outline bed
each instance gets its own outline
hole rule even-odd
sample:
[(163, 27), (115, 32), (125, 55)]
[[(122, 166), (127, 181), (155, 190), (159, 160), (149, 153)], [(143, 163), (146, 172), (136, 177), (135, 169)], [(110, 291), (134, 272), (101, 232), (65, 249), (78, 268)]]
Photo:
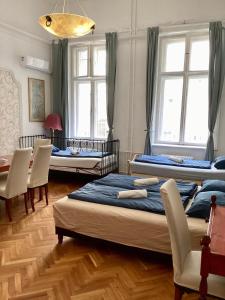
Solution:
[(129, 174), (133, 175), (136, 174), (144, 174), (168, 178), (172, 178), (185, 180), (198, 181), (200, 182), (206, 179), (214, 179), (225, 180), (225, 169), (217, 169), (214, 162), (211, 163), (207, 161), (187, 160), (187, 165), (178, 163), (174, 161), (168, 162), (169, 158), (165, 156), (157, 156), (139, 155), (139, 154), (134, 156), (132, 160), (128, 162), (129, 164)]
[[(104, 205), (93, 201), (93, 199), (86, 201), (81, 200), (82, 192), (89, 190), (91, 185), (95, 185), (94, 189), (98, 189), (102, 190), (102, 194), (95, 192), (96, 199), (101, 198), (104, 202), (104, 196), (107, 198), (108, 185), (111, 181), (111, 188), (117, 191), (121, 189), (124, 183), (122, 177), (126, 176), (125, 187), (128, 188), (130, 179), (137, 178), (126, 175), (110, 174), (106, 177), (89, 184), (74, 193), (72, 199), (70, 195), (59, 200), (53, 205), (53, 212), (56, 230), (60, 244), (64, 236), (74, 237), (78, 234), (84, 235), (130, 246), (158, 252), (170, 254), (171, 252), (170, 242), (166, 218), (160, 211), (156, 213), (145, 210), (139, 210), (132, 208), (114, 206), (104, 203)], [(193, 249), (200, 249), (200, 238), (205, 234), (207, 228), (207, 224), (204, 219), (193, 218), (187, 217), (187, 219), (191, 235)], [(157, 193), (163, 181), (160, 182), (154, 191), (153, 185), (148, 191), (152, 194)], [(179, 187), (182, 196), (185, 196), (187, 186), (183, 188)], [(189, 198), (193, 197), (190, 193)], [(193, 188), (192, 193), (196, 190)], [(115, 184), (120, 186), (115, 187)], [(91, 197), (94, 197), (92, 192)]]
[[(55, 137), (51, 137), (51, 143), (54, 145), (50, 161), (50, 170), (64, 171), (69, 172), (87, 174), (101, 176), (108, 174), (108, 173), (118, 171), (119, 165), (119, 140), (108, 141), (93, 139), (81, 139), (73, 138)], [(37, 139), (45, 139), (49, 137), (42, 135), (34, 135), (32, 136), (24, 136), (20, 137), (19, 142), (20, 147), (32, 147)]]

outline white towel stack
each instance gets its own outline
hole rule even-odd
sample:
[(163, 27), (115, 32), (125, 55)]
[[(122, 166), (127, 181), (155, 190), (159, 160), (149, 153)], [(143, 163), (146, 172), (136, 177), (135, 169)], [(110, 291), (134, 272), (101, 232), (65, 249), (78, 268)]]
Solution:
[(129, 199), (127, 198), (134, 199), (143, 198), (147, 198), (147, 190), (143, 189), (139, 190), (132, 190), (122, 191), (118, 192), (117, 197), (119, 199), (125, 199), (123, 198)]
[(145, 178), (135, 179), (133, 183), (136, 186), (151, 185), (153, 185), (159, 183), (159, 179), (157, 177), (154, 177), (150, 178)]
[(168, 158), (173, 161), (177, 163), (183, 163), (183, 159), (181, 157), (177, 156), (169, 156)]
[(71, 146), (69, 149), (71, 154), (77, 156), (75, 155), (79, 155), (80, 154), (78, 150), (77, 149), (73, 149)]

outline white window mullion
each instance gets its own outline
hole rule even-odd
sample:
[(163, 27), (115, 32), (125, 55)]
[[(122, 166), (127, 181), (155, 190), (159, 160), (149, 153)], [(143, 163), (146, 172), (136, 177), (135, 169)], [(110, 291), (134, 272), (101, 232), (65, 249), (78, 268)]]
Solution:
[(94, 101), (95, 95), (94, 97), (95, 89), (93, 77), (93, 48), (91, 45), (89, 48), (89, 76), (92, 78), (91, 83), (91, 117), (90, 115), (91, 120), (90, 125), (90, 137), (93, 138), (94, 138)]
[(163, 84), (163, 76), (160, 75), (159, 84), (158, 93), (157, 114), (156, 118), (158, 126), (157, 125), (156, 132), (156, 138), (155, 138), (157, 143), (159, 142), (159, 138), (162, 127), (162, 113), (161, 113), (163, 109), (163, 96), (164, 92), (162, 88)]
[(187, 36), (186, 40), (185, 55), (184, 71), (183, 84), (182, 104), (181, 120), (180, 129), (180, 144), (184, 144), (184, 134), (185, 130), (186, 112), (187, 101), (188, 83), (188, 71), (189, 67), (190, 51), (190, 40)]
[(91, 125), (90, 131), (91, 135), (91, 138), (94, 138), (95, 126), (95, 83), (93, 79), (91, 82), (91, 121), (90, 125)]
[(90, 45), (88, 48), (88, 77), (90, 77), (91, 79), (92, 75), (92, 48)]

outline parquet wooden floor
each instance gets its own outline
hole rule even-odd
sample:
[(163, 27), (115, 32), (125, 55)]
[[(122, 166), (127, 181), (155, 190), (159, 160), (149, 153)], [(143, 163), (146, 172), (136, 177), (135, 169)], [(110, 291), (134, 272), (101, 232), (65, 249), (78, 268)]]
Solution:
[[(46, 206), (44, 200), (35, 204), (36, 211), (34, 214), (29, 208), (29, 216), (25, 215), (24, 205), (22, 197), (13, 202), (13, 222), (9, 223), (5, 216), (4, 204), (0, 201), (0, 300), (22, 300), (89, 300), (169, 300), (173, 299), (174, 290), (173, 286), (171, 257), (164, 255), (148, 252), (148, 253), (130, 248), (86, 238), (79, 238), (75, 239), (65, 238), (63, 245), (57, 246), (57, 238), (54, 232), (54, 223), (52, 213), (52, 204), (58, 199), (84, 184), (86, 180), (64, 175), (59, 178), (51, 176), (49, 187), (49, 206)], [(199, 297), (195, 294), (190, 294), (182, 298), (193, 300)]]

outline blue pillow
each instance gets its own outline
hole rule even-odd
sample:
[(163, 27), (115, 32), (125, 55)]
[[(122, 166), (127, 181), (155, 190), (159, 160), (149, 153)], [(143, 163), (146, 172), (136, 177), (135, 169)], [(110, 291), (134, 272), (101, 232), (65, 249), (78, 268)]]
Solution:
[(202, 182), (204, 183), (203, 184), (201, 190), (200, 189), (199, 193), (202, 192), (213, 191), (217, 191), (224, 192), (225, 194), (225, 181), (221, 180), (206, 180)]
[(53, 145), (52, 148), (52, 153), (59, 152), (61, 150), (59, 148)]
[(209, 218), (210, 214), (211, 202), (211, 196), (214, 195), (216, 196), (216, 204), (223, 206), (225, 206), (225, 193), (218, 191), (210, 191), (206, 192), (201, 192), (195, 197), (191, 206), (187, 212), (185, 213), (191, 217), (197, 218), (201, 218), (205, 219)]
[(214, 161), (214, 164), (215, 168), (220, 169), (225, 169), (225, 156), (221, 156), (217, 157)]

